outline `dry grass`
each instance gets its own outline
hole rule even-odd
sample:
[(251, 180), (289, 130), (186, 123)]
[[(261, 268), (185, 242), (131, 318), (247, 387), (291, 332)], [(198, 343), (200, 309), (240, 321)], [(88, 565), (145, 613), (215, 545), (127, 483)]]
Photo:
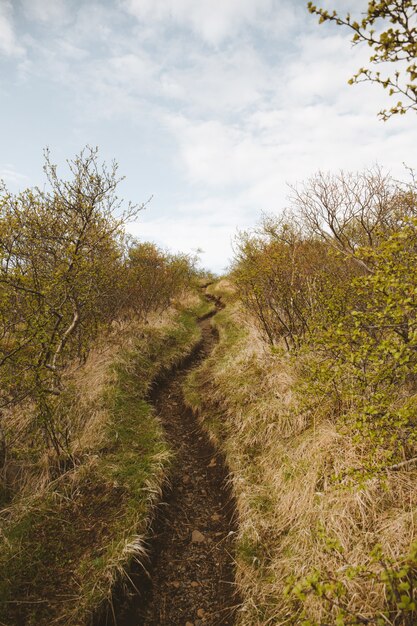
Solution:
[(92, 350), (86, 363), (67, 371), (67, 391), (62, 397), (62, 412), (71, 429), (71, 453), (76, 465), (57, 476), (52, 474), (53, 463), (33, 437), (33, 410), (28, 406), (7, 416), (7, 426), (17, 434), (8, 467), (14, 490), (14, 496), (7, 507), (0, 511), (2, 524), (0, 536), (0, 623), (51, 624), (79, 625), (85, 623), (93, 610), (110, 597), (115, 582), (124, 580), (127, 562), (144, 554), (143, 540), (169, 466), (171, 457), (161, 426), (145, 396), (152, 382), (162, 369), (169, 368), (190, 352), (200, 335), (195, 316), (205, 313), (207, 304), (192, 294), (180, 305), (140, 326), (134, 319), (121, 322)]
[(221, 279), (210, 284), (207, 290), (210, 294), (215, 296), (222, 297), (229, 300), (234, 298), (236, 293), (236, 289), (232, 281), (227, 278), (221, 278)]
[[(370, 578), (349, 578), (346, 574), (349, 565), (376, 569), (369, 556), (374, 545), (379, 542), (388, 556), (399, 557), (416, 537), (415, 522), (417, 507), (416, 470), (389, 473), (359, 482), (334, 480), (334, 475), (345, 475), (348, 470), (362, 465), (364, 451), (355, 446), (349, 437), (338, 432), (332, 419), (332, 409), (323, 403), (313, 412), (301, 412), (294, 389), (297, 373), (292, 362), (284, 355), (271, 354), (235, 301), (230, 286), (226, 295), (222, 286), (217, 285), (215, 291), (229, 301), (229, 306), (214, 319), (220, 334), (220, 342), (212, 355), (188, 382), (187, 393), (189, 401), (226, 453), (237, 498), (240, 524), (237, 563), (237, 581), (244, 597), (238, 624), (249, 626), (272, 624), (301, 624), (307, 616), (313, 624), (335, 624), (337, 609), (314, 594), (308, 594), (302, 602), (284, 591), (290, 576), (299, 580), (318, 569), (323, 577), (336, 576), (345, 586), (344, 602), (347, 610), (364, 617), (376, 617), (386, 604), (384, 586)], [(335, 546), (329, 548), (329, 537)]]
[[(65, 371), (64, 386), (70, 391), (62, 397), (62, 412), (67, 413), (71, 428), (71, 452), (77, 460), (100, 450), (105, 444), (107, 436), (106, 430), (109, 418), (103, 391), (115, 384), (116, 377), (115, 363), (121, 363), (125, 355), (129, 355), (137, 342), (137, 338), (145, 336), (150, 329), (163, 331), (171, 326), (179, 308), (190, 310), (199, 306), (199, 296), (194, 293), (188, 293), (182, 301), (161, 314), (151, 313), (145, 324), (134, 318), (114, 322), (109, 332), (99, 337), (84, 363), (75, 362)], [(13, 491), (22, 494), (38, 494), (40, 490), (48, 487), (53, 477), (50, 472), (53, 468), (53, 454), (45, 449), (34, 424), (34, 410), (31, 404), (22, 404), (2, 414), (2, 425), (11, 450), (4, 469), (5, 480)]]

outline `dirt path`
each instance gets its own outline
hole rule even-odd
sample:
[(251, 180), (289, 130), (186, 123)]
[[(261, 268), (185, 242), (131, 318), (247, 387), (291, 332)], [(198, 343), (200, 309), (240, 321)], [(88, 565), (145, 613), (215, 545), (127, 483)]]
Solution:
[(99, 625), (114, 624), (118, 626), (167, 626), (234, 625), (234, 608), (237, 603), (234, 585), (233, 556), (233, 540), (235, 529), (234, 502), (227, 484), (227, 470), (222, 459), (192, 413), (185, 405), (182, 392), (182, 384), (190, 369), (198, 364), (213, 348), (216, 336), (208, 318), (200, 322), (203, 336), (201, 346), (184, 366), (174, 372), (168, 380), (158, 385), (152, 399), (166, 430), (167, 435), (177, 455), (170, 479), (172, 485), (165, 493), (153, 527), (153, 536), (150, 542), (151, 561), (149, 566), (150, 580), (146, 585), (142, 571), (131, 572), (131, 578), (142, 593), (135, 593), (130, 599), (122, 598), (114, 602), (114, 614)]

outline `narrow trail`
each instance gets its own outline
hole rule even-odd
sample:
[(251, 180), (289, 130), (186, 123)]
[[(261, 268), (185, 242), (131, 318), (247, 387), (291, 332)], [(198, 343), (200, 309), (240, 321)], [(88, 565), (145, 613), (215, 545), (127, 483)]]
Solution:
[(233, 540), (236, 527), (235, 505), (227, 481), (228, 472), (223, 460), (192, 412), (185, 404), (182, 391), (183, 382), (192, 367), (196, 366), (211, 352), (218, 337), (210, 323), (210, 318), (200, 320), (203, 341), (183, 366), (172, 372), (168, 379), (158, 384), (151, 397), (177, 457), (170, 476), (170, 486), (166, 489), (153, 526), (149, 543), (150, 563), (144, 565), (149, 573), (148, 581), (139, 565), (129, 574), (138, 591), (129, 597), (114, 598), (113, 612), (97, 625), (138, 626), (231, 626), (235, 623), (234, 613), (238, 600), (235, 593), (233, 559)]

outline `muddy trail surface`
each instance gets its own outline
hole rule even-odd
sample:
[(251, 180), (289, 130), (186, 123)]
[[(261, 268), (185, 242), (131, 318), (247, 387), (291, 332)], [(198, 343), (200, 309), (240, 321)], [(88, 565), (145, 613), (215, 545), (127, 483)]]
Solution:
[(212, 444), (193, 413), (185, 404), (182, 391), (182, 385), (191, 368), (196, 367), (212, 351), (218, 335), (210, 324), (210, 318), (201, 320), (202, 340), (198, 347), (181, 367), (171, 372), (170, 376), (156, 386), (151, 398), (177, 456), (170, 477), (170, 483), (164, 493), (153, 524), (148, 544), (150, 559), (129, 573), (134, 591), (114, 599), (112, 610), (95, 626), (172, 626), (233, 625), (235, 609), (238, 603), (234, 582), (233, 546), (236, 527), (235, 504), (227, 482), (228, 472), (222, 457)]

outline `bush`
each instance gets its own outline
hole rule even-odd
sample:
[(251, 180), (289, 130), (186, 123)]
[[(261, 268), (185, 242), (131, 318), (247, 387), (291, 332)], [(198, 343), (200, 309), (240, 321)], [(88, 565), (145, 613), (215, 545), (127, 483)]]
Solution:
[[(355, 467), (342, 463), (343, 475), (337, 474), (330, 459), (325, 478), (329, 498), (340, 498), (340, 511), (348, 489), (356, 493), (367, 492), (371, 482), (388, 492), (390, 473), (415, 468), (417, 460), (417, 256), (417, 186), (414, 179), (408, 184), (396, 183), (377, 170), (356, 175), (342, 174), (334, 176), (319, 174), (294, 192), (291, 210), (281, 219), (265, 218), (259, 228), (239, 236), (233, 275), (240, 298), (263, 336), (276, 352), (288, 353), (298, 377), (292, 388), (297, 398), (297, 416), (302, 415), (306, 440), (323, 423), (332, 422), (341, 441), (340, 449), (352, 448)], [(324, 528), (323, 537), (332, 550), (332, 558), (318, 563), (318, 567), (288, 580), (288, 595), (294, 599), (294, 623), (377, 624), (406, 625), (415, 623), (416, 545), (373, 546), (363, 537), (365, 548), (359, 562), (349, 563)], [(356, 609), (352, 589), (362, 587), (378, 591), (382, 604), (363, 615)], [(310, 608), (320, 606), (321, 621), (312, 621)], [(319, 498), (327, 496), (319, 486)]]
[(195, 263), (197, 258), (183, 254), (176, 255), (163, 251), (151, 243), (145, 243), (133, 242), (129, 248), (126, 266), (126, 274), (127, 286), (126, 293), (128, 304), (141, 319), (146, 319), (151, 311), (162, 312), (168, 308), (175, 297), (180, 297), (196, 277)]
[(34, 447), (42, 445), (58, 458), (68, 459), (71, 455), (70, 429), (66, 420), (60, 419), (60, 397), (65, 389), (64, 375), (70, 363), (84, 361), (99, 333), (109, 328), (114, 320), (132, 309), (143, 319), (152, 311), (162, 311), (190, 285), (195, 276), (194, 259), (187, 256), (164, 253), (151, 244), (128, 244), (123, 227), (144, 207), (129, 204), (125, 207), (115, 194), (119, 183), (117, 163), (109, 167), (99, 163), (97, 149), (86, 148), (72, 161), (68, 162), (70, 177), (66, 180), (60, 179), (47, 151), (44, 169), (50, 186), (45, 192), (36, 187), (13, 196), (3, 185), (0, 192), (0, 469), (6, 461), (10, 436), (14, 438), (14, 434), (6, 433), (1, 418), (3, 412), (23, 403), (32, 407), (33, 418), (30, 427)]

